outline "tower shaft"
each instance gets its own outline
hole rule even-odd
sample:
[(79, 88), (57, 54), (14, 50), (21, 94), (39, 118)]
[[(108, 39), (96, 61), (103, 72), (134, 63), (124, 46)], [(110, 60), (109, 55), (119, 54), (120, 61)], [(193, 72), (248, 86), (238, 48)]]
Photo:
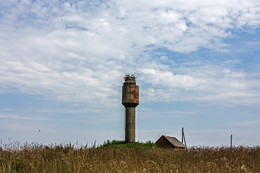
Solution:
[(135, 107), (126, 107), (125, 110), (125, 142), (127, 143), (131, 143), (135, 142)]

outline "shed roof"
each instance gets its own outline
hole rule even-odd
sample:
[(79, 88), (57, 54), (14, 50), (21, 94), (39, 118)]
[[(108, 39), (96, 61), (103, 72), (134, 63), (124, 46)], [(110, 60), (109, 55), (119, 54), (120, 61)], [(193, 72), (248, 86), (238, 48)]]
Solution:
[(178, 140), (177, 138), (168, 136), (162, 135), (157, 141), (156, 143), (160, 145), (160, 143), (163, 145), (165, 145), (160, 142), (160, 141), (165, 140), (167, 140), (173, 147), (180, 148), (185, 148), (185, 145)]
[(166, 136), (163, 135), (167, 140), (175, 146), (178, 147), (185, 147), (185, 145), (178, 140), (178, 139), (174, 137)]

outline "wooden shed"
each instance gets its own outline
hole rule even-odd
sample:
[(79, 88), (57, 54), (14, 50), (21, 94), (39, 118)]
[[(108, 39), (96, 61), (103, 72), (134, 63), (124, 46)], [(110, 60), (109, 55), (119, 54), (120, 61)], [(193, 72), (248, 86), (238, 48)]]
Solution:
[(180, 142), (177, 138), (163, 135), (156, 141), (156, 145), (161, 148), (174, 149), (184, 149), (186, 148), (184, 144)]

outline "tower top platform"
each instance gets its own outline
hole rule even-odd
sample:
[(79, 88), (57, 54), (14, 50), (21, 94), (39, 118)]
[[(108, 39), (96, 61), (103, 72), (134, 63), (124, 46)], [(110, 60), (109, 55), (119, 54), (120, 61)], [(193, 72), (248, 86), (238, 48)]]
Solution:
[(136, 79), (135, 74), (129, 75), (131, 74), (127, 74), (126, 76), (125, 74), (125, 78), (124, 76), (125, 80), (124, 84), (136, 84), (136, 82), (135, 77)]

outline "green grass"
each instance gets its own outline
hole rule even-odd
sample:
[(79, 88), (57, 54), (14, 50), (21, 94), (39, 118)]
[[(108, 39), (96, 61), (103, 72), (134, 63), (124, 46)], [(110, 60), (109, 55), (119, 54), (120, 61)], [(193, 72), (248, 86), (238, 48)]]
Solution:
[(240, 173), (245, 172), (260, 173), (260, 147), (235, 147), (231, 150), (230, 148), (189, 148), (186, 150), (176, 150), (147, 147), (154, 144), (150, 142), (137, 144), (124, 144), (118, 141), (106, 142), (101, 146), (87, 148), (87, 146), (77, 147), (70, 144), (66, 145), (50, 146), (45, 146), (37, 144), (14, 145), (4, 146), (0, 147), (0, 173), (32, 173), (55, 172), (59, 173), (74, 172), (82, 173), (85, 172), (92, 172), (97, 173), (102, 172), (120, 172), (124, 173), (133, 172), (137, 173), (141, 172), (168, 173), (166, 172), (183, 173)]
[(108, 140), (104, 142), (104, 144), (99, 147), (106, 148), (129, 148), (138, 149), (151, 148), (149, 149), (155, 148), (153, 149), (158, 148), (156, 144), (150, 141), (148, 141), (145, 143), (140, 142), (130, 143), (125, 143), (125, 141), (119, 141), (115, 140), (111, 141)]

